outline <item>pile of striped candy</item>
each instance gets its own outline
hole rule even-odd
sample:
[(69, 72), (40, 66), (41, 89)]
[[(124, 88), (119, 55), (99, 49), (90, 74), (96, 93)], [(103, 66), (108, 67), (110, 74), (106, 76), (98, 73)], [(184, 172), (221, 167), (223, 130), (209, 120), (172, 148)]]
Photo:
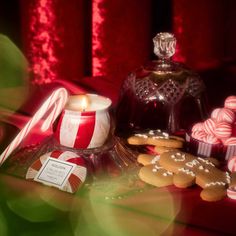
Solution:
[(206, 143), (213, 144), (219, 144), (221, 143), (226, 146), (232, 145), (236, 145), (236, 96), (230, 96), (225, 99), (224, 103), (224, 107), (220, 108), (217, 108), (212, 111), (210, 118), (209, 118), (204, 121), (200, 123), (196, 123), (192, 128), (192, 132), (191, 135), (193, 138)]
[[(224, 107), (214, 109), (211, 114), (210, 118), (201, 123), (197, 123), (192, 127), (192, 131), (191, 136), (195, 139), (202, 141), (209, 145), (204, 145), (203, 143), (199, 144), (198, 148), (198, 152), (202, 154), (209, 154), (206, 156), (211, 156), (212, 146), (213, 145), (221, 144), (225, 146), (226, 152), (224, 157), (227, 162), (227, 167), (230, 172), (236, 172), (236, 96), (230, 96), (225, 99), (224, 103)], [(236, 200), (236, 185), (228, 186), (227, 192), (227, 196), (232, 199)]]
[(230, 96), (225, 99), (224, 103), (224, 107), (217, 108), (213, 110), (209, 118), (204, 121), (200, 123), (196, 123), (192, 128), (190, 137), (186, 132), (186, 140), (189, 144), (190, 148), (195, 149), (196, 154), (206, 157), (213, 156), (222, 159), (223, 162), (228, 160), (234, 155), (236, 155), (236, 96)]

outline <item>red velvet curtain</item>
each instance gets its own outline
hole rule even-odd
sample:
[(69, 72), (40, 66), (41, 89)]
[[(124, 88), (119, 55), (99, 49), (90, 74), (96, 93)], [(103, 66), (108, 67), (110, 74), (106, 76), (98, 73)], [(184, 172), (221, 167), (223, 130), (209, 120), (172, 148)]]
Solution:
[[(70, 0), (69, 2), (61, 0), (21, 0), (22, 30), (25, 51), (31, 63), (31, 67), (33, 75), (32, 81), (39, 84), (51, 82), (56, 79), (71, 80), (78, 81), (85, 76), (103, 76), (110, 79), (111, 82), (118, 86), (125, 77), (127, 73), (144, 63), (149, 57), (152, 43), (151, 38), (151, 0), (140, 0), (137, 4), (136, 0), (117, 1), (101, 0)], [(38, 71), (34, 68), (42, 64)], [(54, 74), (49, 74), (50, 70), (54, 70)]]
[[(160, 30), (172, 30), (176, 35), (178, 42), (178, 48), (175, 58), (182, 61), (195, 70), (201, 71), (220, 67), (228, 63), (234, 63), (236, 50), (235, 44), (236, 38), (236, 32), (234, 28), (234, 21), (236, 10), (236, 4), (234, 0), (200, 0), (196, 1), (182, 0), (138, 0), (72, 0), (68, 1), (60, 0), (20, 0), (21, 10), (21, 26), (24, 45), (24, 49), (31, 64), (32, 69), (37, 68), (38, 72), (33, 70), (32, 82), (37, 83), (50, 83), (57, 79), (73, 81), (98, 88), (100, 83), (103, 91), (111, 89), (116, 98), (120, 87), (127, 74), (147, 61), (153, 58), (152, 47), (152, 37)], [(167, 17), (172, 24), (172, 28), (163, 26)], [(161, 8), (164, 3), (169, 5), (164, 12)], [(111, 87), (97, 81), (106, 81)]]
[(232, 0), (200, 0), (196, 1), (180, 0), (174, 0), (172, 5), (173, 9), (173, 31), (178, 39), (179, 47), (179, 54), (176, 56), (181, 60), (185, 62), (190, 66), (198, 70), (214, 68), (221, 66), (226, 61), (235, 60), (235, 52), (236, 48), (234, 44), (236, 37), (236, 30), (235, 32), (234, 27), (236, 8), (236, 3)]

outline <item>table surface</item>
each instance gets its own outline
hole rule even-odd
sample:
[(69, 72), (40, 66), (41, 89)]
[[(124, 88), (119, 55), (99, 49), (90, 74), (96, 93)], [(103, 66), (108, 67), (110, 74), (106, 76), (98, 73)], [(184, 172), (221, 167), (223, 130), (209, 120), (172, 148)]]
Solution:
[[(86, 184), (74, 195), (46, 186), (4, 174), (0, 174), (1, 192), (1, 199), (0, 210), (1, 224), (0, 231), (1, 235), (16, 235), (13, 233), (20, 232), (19, 235), (123, 235), (127, 236), (132, 235), (228, 235), (236, 233), (235, 226), (235, 201), (226, 198), (220, 201), (212, 203), (202, 201), (199, 196), (200, 189), (196, 187), (185, 189), (179, 189), (172, 186), (167, 188), (156, 188), (145, 185), (133, 178), (133, 169), (131, 173), (127, 173), (123, 176), (112, 179), (105, 178), (99, 179), (90, 184)], [(33, 233), (37, 230), (37, 234)]]
[[(209, 202), (203, 201), (200, 197), (200, 187), (196, 186), (185, 189), (180, 189), (173, 186), (162, 188), (157, 188), (145, 184), (136, 177), (138, 166), (125, 170), (121, 175), (112, 177), (107, 175), (95, 176), (85, 183), (76, 194), (71, 194), (14, 176), (6, 174), (1, 171), (0, 176), (1, 195), (0, 200), (0, 235), (47, 235), (54, 235), (58, 236), (71, 235), (110, 235), (114, 236), (149, 235), (236, 235), (236, 227), (235, 223), (236, 213), (236, 201), (228, 198), (215, 202)], [(14, 124), (21, 128), (29, 118), (22, 115), (16, 114), (7, 122)], [(26, 139), (25, 144), (33, 142), (41, 142), (49, 133), (41, 134), (37, 128), (34, 129), (34, 136)]]

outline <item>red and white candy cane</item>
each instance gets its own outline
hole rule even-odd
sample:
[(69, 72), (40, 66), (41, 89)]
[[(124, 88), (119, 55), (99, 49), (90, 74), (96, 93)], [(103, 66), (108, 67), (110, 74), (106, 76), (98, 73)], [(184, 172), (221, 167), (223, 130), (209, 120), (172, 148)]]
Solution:
[(7, 147), (1, 155), (0, 158), (0, 166), (7, 158), (18, 146), (22, 141), (29, 133), (36, 124), (52, 109), (50, 113), (45, 119), (41, 127), (41, 131), (46, 131), (50, 127), (61, 112), (65, 105), (67, 101), (68, 97), (68, 93), (66, 89), (64, 88), (58, 88), (53, 92), (37, 111), (34, 115), (27, 123), (23, 128), (13, 140)]

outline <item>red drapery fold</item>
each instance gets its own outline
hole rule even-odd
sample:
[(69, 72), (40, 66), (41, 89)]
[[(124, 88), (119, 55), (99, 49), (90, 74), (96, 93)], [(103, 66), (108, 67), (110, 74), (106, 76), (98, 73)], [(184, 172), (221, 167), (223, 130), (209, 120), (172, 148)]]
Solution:
[[(50, 82), (57, 79), (80, 82), (83, 77), (90, 77), (89, 82), (96, 85), (97, 78), (102, 76), (118, 91), (122, 82), (126, 77), (128, 73), (143, 64), (153, 56), (152, 36), (159, 31), (154, 26), (153, 22), (157, 17), (158, 11), (153, 11), (153, 7), (160, 7), (161, 0), (127, 0), (123, 1), (95, 0), (71, 0), (67, 2), (63, 0), (20, 0), (21, 6), (22, 33), (25, 51), (33, 69), (37, 72), (32, 78), (33, 82), (40, 84)], [(204, 70), (219, 67), (226, 61), (234, 61), (236, 48), (234, 44), (236, 37), (234, 26), (235, 1), (231, 0), (201, 0), (197, 1), (179, 0), (171, 0), (169, 8), (171, 21), (173, 30), (178, 40), (178, 49), (175, 58), (182, 61), (195, 70)], [(162, 19), (158, 17), (158, 26), (162, 25)]]
[[(68, 3), (62, 0), (26, 0), (21, 2), (23, 39), (26, 53), (30, 61), (33, 74), (32, 81), (39, 84), (51, 82), (55, 79), (73, 80), (78, 81), (85, 75), (94, 76), (104, 76), (111, 78), (112, 82), (119, 86), (121, 82), (129, 72), (149, 59), (152, 44), (151, 37), (151, 0), (140, 0), (138, 4), (136, 0), (120, 1), (94, 0), (90, 3), (80, 0), (72, 0)], [(92, 67), (89, 71), (90, 64)]]
[(119, 85), (121, 80), (123, 80), (128, 73), (129, 72), (144, 63), (150, 56), (150, 45), (152, 44), (151, 37), (151, 0), (140, 0), (139, 2), (132, 0), (122, 1), (94, 0), (92, 4), (92, 70), (93, 76), (106, 76), (112, 80), (115, 84)]
[(68, 80), (78, 80), (84, 76), (85, 60), (85, 50), (84, 52), (85, 44), (85, 34), (84, 36), (85, 29), (89, 31), (91, 26), (87, 25), (84, 9), (85, 11), (85, 1), (70, 0), (70, 5), (68, 2), (61, 0), (23, 0), (21, 4), (22, 36), (23, 38), (24, 50), (30, 62), (30, 68), (32, 72), (32, 81), (37, 84), (50, 83), (57, 79)]
[(232, 42), (236, 39), (236, 34), (232, 27), (234, 27), (235, 7), (235, 1), (231, 0), (226, 1), (220, 0), (207, 0), (209, 1), (201, 0), (196, 1), (180, 0), (172, 0), (173, 18), (173, 29), (178, 41), (178, 52), (176, 56), (176, 59), (184, 62), (196, 70), (205, 70), (214, 68), (218, 68), (227, 60), (234, 60), (235, 58), (233, 51), (235, 52), (235, 48)]

